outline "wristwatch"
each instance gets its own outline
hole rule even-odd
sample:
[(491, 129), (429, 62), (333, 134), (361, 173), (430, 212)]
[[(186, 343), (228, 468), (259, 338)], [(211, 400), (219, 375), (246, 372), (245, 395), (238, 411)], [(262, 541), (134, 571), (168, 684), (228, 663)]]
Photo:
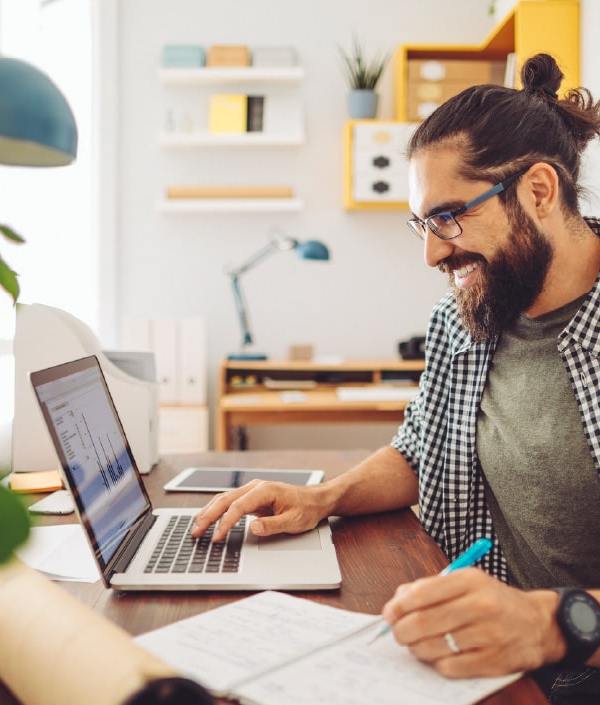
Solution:
[(556, 588), (553, 590), (559, 594), (559, 603), (556, 615), (558, 624), (567, 644), (567, 655), (557, 664), (566, 668), (581, 667), (600, 646), (600, 603), (588, 593), (580, 589), (566, 588)]

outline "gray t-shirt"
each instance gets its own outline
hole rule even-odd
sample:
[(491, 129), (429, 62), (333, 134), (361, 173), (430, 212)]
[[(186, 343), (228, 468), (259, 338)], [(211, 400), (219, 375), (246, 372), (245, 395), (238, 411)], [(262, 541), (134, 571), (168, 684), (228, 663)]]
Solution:
[(489, 372), (477, 422), (477, 452), (486, 482), (486, 496), (499, 542), (507, 561), (512, 582), (523, 588), (563, 586), (597, 586), (600, 582), (600, 482), (584, 434), (580, 412), (565, 368), (557, 350), (557, 337), (577, 311), (585, 296), (556, 310), (534, 319), (522, 315), (511, 329), (504, 332), (499, 340)]

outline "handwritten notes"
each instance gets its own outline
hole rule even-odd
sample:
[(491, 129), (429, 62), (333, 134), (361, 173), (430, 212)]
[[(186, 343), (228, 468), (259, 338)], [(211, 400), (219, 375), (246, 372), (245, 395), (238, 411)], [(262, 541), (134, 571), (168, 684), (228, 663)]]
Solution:
[(160, 657), (175, 668), (219, 694), (229, 692), (236, 684), (259, 675), (335, 640), (348, 635), (374, 621), (374, 616), (340, 610), (273, 591), (266, 591), (149, 633), (137, 638), (139, 644)]
[(243, 701), (272, 705), (363, 705), (368, 702), (376, 702), (380, 705), (449, 705), (469, 705), (515, 680), (519, 675), (491, 679), (449, 680), (439, 675), (431, 668), (418, 661), (405, 649), (398, 646), (390, 633), (384, 636), (371, 645), (367, 645), (379, 627), (375, 627), (242, 686), (236, 693)]

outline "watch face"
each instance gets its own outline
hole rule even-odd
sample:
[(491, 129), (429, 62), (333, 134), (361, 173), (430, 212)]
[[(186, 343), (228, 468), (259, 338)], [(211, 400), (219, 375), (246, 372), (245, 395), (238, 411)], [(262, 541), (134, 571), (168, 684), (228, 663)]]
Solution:
[(575, 594), (570, 597), (567, 606), (566, 617), (571, 627), (576, 633), (578, 638), (586, 641), (593, 642), (600, 638), (600, 612), (592, 598), (588, 602), (587, 595)]

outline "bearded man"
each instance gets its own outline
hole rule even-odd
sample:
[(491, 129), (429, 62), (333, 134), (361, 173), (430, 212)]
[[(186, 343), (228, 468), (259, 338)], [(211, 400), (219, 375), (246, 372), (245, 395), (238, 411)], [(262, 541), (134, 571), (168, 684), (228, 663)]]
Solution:
[(418, 127), (409, 145), (411, 227), (424, 241), (425, 263), (450, 275), (450, 291), (432, 311), (426, 342), (426, 364), (419, 391), (392, 443), (336, 479), (314, 488), (296, 488), (277, 483), (255, 483), (216, 497), (196, 519), (195, 536), (221, 517), (215, 539), (222, 538), (244, 513), (259, 514), (250, 529), (258, 535), (308, 530), (325, 516), (370, 513), (419, 504), (421, 522), (452, 561), (480, 537), (492, 538), (495, 546), (477, 567), (401, 585), (383, 612), (398, 642), (448, 677), (499, 675), (522, 670), (532, 670), (554, 705), (600, 703), (600, 221), (581, 217), (578, 200), (580, 159), (586, 144), (600, 133), (600, 107), (583, 88), (559, 99), (557, 93), (563, 76), (553, 58), (542, 53), (528, 60), (522, 69), (522, 91), (490, 85), (470, 87), (444, 104)]

